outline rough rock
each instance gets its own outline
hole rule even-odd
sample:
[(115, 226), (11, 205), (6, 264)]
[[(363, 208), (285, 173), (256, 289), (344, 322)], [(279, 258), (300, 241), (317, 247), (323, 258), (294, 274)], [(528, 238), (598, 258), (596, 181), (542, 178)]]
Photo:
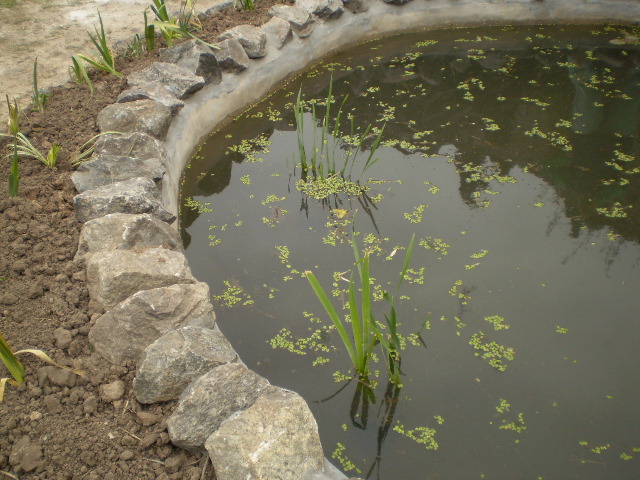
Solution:
[(92, 256), (87, 263), (87, 286), (91, 297), (90, 305), (97, 310), (103, 308), (108, 310), (137, 292), (162, 287), (178, 284), (190, 284), (195, 282), (183, 253), (160, 248), (151, 248), (141, 252), (135, 252), (127, 250), (115, 250)]
[(235, 413), (250, 407), (261, 394), (272, 389), (268, 381), (256, 373), (237, 363), (220, 365), (194, 381), (183, 393), (174, 412), (167, 420), (169, 435), (174, 445), (190, 450), (201, 450), (209, 436), (219, 428), (223, 421)]
[(125, 134), (112, 134), (100, 136), (96, 141), (95, 146), (94, 155), (109, 154), (109, 155), (130, 156), (137, 158), (143, 161), (156, 158), (166, 165), (167, 157), (167, 153), (163, 143), (152, 136), (138, 132)]
[(194, 74), (182, 67), (173, 63), (161, 62), (157, 62), (141, 71), (131, 74), (127, 79), (128, 86), (136, 86), (144, 84), (155, 83), (164, 84), (178, 99), (183, 100), (192, 95), (204, 87), (205, 81), (203, 77)]
[(0, 292), (0, 305), (13, 305), (17, 303), (18, 303), (19, 299), (16, 295), (10, 292)]
[(222, 69), (225, 71), (233, 73), (240, 73), (249, 67), (249, 57), (240, 43), (236, 38), (231, 38), (215, 44), (219, 48), (213, 52)]
[(52, 366), (46, 366), (38, 369), (37, 372), (38, 382), (41, 387), (45, 386), (48, 379), (52, 384), (63, 387), (75, 387), (77, 379), (75, 374), (70, 370)]
[(338, 18), (344, 13), (343, 5), (341, 0), (296, 0), (296, 5), (323, 20), (330, 20)]
[(160, 220), (170, 223), (174, 221), (175, 217), (163, 208), (158, 189), (155, 183), (150, 178), (134, 178), (129, 180), (118, 182), (81, 193), (74, 198), (74, 203), (77, 219), (83, 223), (96, 218), (113, 213), (121, 213), (138, 214), (147, 213), (157, 216)]
[(222, 70), (211, 48), (193, 39), (167, 49), (161, 50), (160, 55), (161, 62), (174, 63), (195, 75), (203, 78), (206, 83), (220, 83), (222, 79)]
[(61, 327), (55, 329), (53, 333), (54, 338), (56, 342), (56, 347), (61, 349), (65, 349), (71, 344), (72, 338), (71, 332)]
[(139, 403), (155, 403), (177, 399), (191, 381), (220, 365), (236, 361), (238, 357), (233, 348), (219, 330), (214, 330), (197, 327), (185, 327), (166, 334), (147, 347), (138, 365), (137, 372), (134, 382), (134, 390)]
[(342, 0), (344, 7), (353, 13), (356, 14), (365, 12), (369, 10), (369, 4), (368, 0)]
[(117, 380), (110, 383), (101, 385), (99, 386), (99, 390), (100, 398), (105, 402), (113, 402), (121, 399), (124, 395), (125, 388), (124, 384), (121, 380)]
[(36, 443), (32, 443), (29, 437), (25, 435), (13, 445), (9, 458), (9, 464), (15, 467), (20, 467), (20, 469), (26, 472), (30, 472), (36, 469), (43, 464), (42, 449), (40, 445)]
[(184, 107), (184, 102), (178, 99), (165, 85), (158, 83), (149, 83), (147, 84), (141, 84), (124, 91), (118, 96), (116, 101), (119, 103), (124, 103), (146, 99), (154, 101), (168, 107), (174, 116)]
[(243, 47), (249, 58), (260, 58), (266, 55), (266, 43), (267, 39), (266, 34), (261, 28), (250, 25), (239, 25), (222, 33), (218, 38), (220, 40), (224, 40), (232, 38), (236, 38)]
[(210, 329), (215, 327), (215, 313), (209, 299), (209, 288), (204, 282), (194, 284), (179, 284), (139, 291), (131, 296), (103, 315), (99, 317), (89, 333), (89, 338), (96, 351), (115, 364), (121, 364), (132, 361), (137, 362), (147, 347), (170, 331), (185, 326), (196, 326)]
[(224, 421), (218, 430), (211, 434), (207, 439), (205, 445), (219, 480), (232, 480), (244, 478), (255, 480), (300, 480), (308, 470), (320, 470), (325, 462), (316, 422), (304, 399), (294, 392), (278, 388), (259, 397), (251, 407)]
[(134, 157), (110, 155), (94, 155), (90, 161), (82, 163), (74, 173), (70, 176), (79, 193), (106, 185), (139, 177), (145, 177), (157, 182), (162, 178), (166, 171), (164, 167), (157, 158), (144, 161), (138, 159)]
[(291, 40), (293, 35), (291, 25), (285, 20), (279, 17), (274, 16), (266, 23), (261, 27), (267, 35), (269, 42), (276, 46), (277, 49), (280, 49)]
[(269, 14), (283, 19), (289, 22), (293, 30), (299, 37), (303, 38), (309, 36), (315, 27), (315, 21), (307, 11), (297, 6), (281, 5), (274, 5), (269, 10)]
[(142, 250), (148, 248), (164, 248), (183, 252), (182, 242), (176, 230), (153, 215), (145, 214), (135, 214), (113, 213), (89, 221), (84, 224), (81, 231), (75, 260), (79, 261), (90, 257), (97, 252), (109, 250)]
[(163, 139), (166, 135), (171, 122), (171, 110), (166, 106), (152, 100), (139, 100), (133, 102), (112, 104), (105, 107), (97, 116), (97, 124), (102, 132), (111, 131), (126, 133), (139, 132), (148, 134), (159, 139)]

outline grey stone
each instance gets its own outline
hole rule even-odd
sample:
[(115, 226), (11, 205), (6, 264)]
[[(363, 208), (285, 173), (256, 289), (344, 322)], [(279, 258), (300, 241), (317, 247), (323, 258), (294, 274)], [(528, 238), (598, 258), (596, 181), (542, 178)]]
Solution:
[(145, 133), (160, 139), (163, 139), (166, 135), (171, 122), (171, 110), (166, 106), (152, 100), (139, 100), (133, 102), (112, 104), (105, 107), (97, 116), (97, 124), (102, 132), (111, 131), (126, 133), (137, 132)]
[(236, 2), (236, 0), (225, 0), (218, 3), (217, 3), (210, 8), (205, 11), (205, 15), (210, 15), (210, 14), (219, 12), (228, 8), (233, 8), (233, 7)]
[(237, 363), (220, 365), (194, 381), (183, 393), (180, 398), (176, 409), (167, 422), (169, 435), (173, 444), (179, 447), (191, 450), (201, 450), (209, 436), (219, 428), (223, 421), (235, 413), (250, 407), (261, 394), (272, 389), (268, 381), (254, 372)]
[(177, 399), (191, 381), (220, 365), (236, 361), (238, 357), (233, 348), (219, 330), (214, 330), (197, 327), (185, 327), (166, 334), (147, 347), (140, 361), (134, 381), (134, 390), (139, 403), (155, 403)]
[(166, 171), (164, 167), (157, 158), (144, 161), (138, 159), (134, 157), (110, 155), (94, 155), (91, 160), (83, 163), (77, 169), (70, 177), (79, 193), (106, 185), (138, 177), (146, 177), (156, 182), (162, 178)]
[(54, 340), (55, 338), (57, 348), (63, 349), (68, 347), (72, 341), (72, 337), (71, 332), (61, 327), (58, 328), (53, 331)]
[(28, 293), (27, 295), (29, 299), (35, 299), (40, 297), (44, 295), (44, 290), (42, 286), (39, 282), (34, 282), (29, 288)]
[(10, 292), (0, 292), (0, 305), (13, 305), (17, 303), (18, 303), (19, 299), (16, 295)]
[(183, 252), (182, 242), (176, 230), (153, 215), (147, 214), (135, 214), (113, 213), (89, 221), (84, 224), (81, 231), (75, 260), (79, 261), (91, 257), (94, 253), (107, 250), (142, 250), (148, 248), (164, 248)]
[(269, 14), (283, 19), (289, 22), (293, 30), (299, 37), (303, 38), (309, 36), (315, 27), (315, 21), (307, 11), (297, 6), (281, 5), (273, 5), (269, 10)]
[(296, 0), (296, 5), (323, 20), (330, 20), (338, 18), (344, 13), (343, 5), (341, 0)]
[(124, 395), (124, 384), (121, 380), (117, 380), (110, 383), (101, 385), (99, 386), (99, 390), (100, 398), (105, 402), (113, 402), (121, 399)]
[(147, 347), (164, 335), (174, 329), (186, 326), (196, 326), (209, 329), (215, 327), (215, 313), (209, 299), (209, 288), (204, 282), (194, 284), (179, 284), (139, 291), (130, 296), (103, 315), (99, 317), (89, 333), (89, 338), (96, 351), (115, 364), (138, 361)]
[(273, 17), (261, 27), (265, 32), (269, 38), (270, 36), (269, 42), (275, 45), (277, 49), (281, 49), (284, 45), (290, 41), (293, 37), (291, 25), (285, 20), (279, 17)]
[(213, 52), (222, 69), (225, 71), (233, 73), (240, 73), (249, 67), (249, 57), (240, 43), (236, 38), (231, 38), (215, 44), (219, 48)]
[(174, 221), (175, 217), (163, 208), (158, 189), (155, 183), (150, 178), (135, 178), (107, 185), (86, 191), (74, 197), (74, 203), (77, 219), (82, 223), (112, 213), (121, 213), (138, 214), (147, 213), (157, 216), (160, 220), (170, 223)]
[(147, 99), (155, 101), (169, 108), (172, 115), (176, 115), (184, 106), (184, 102), (178, 99), (165, 85), (158, 83), (147, 83), (138, 85), (122, 92), (117, 98), (117, 103), (124, 103)]
[(243, 47), (249, 58), (260, 58), (266, 55), (266, 43), (267, 39), (266, 34), (261, 28), (249, 25), (239, 25), (224, 32), (219, 36), (219, 40), (224, 40), (232, 38), (236, 38)]
[(203, 77), (194, 74), (188, 70), (173, 63), (161, 62), (157, 62), (143, 70), (132, 74), (127, 79), (128, 86), (136, 86), (151, 83), (157, 83), (164, 84), (178, 99), (183, 100), (192, 95), (204, 87), (205, 81)]
[(192, 73), (203, 78), (206, 83), (220, 83), (222, 79), (222, 73), (221, 68), (211, 48), (193, 39), (192, 39), (160, 52), (160, 60), (163, 62), (174, 63)]
[(134, 132), (126, 134), (111, 134), (100, 136), (96, 141), (94, 155), (108, 154), (106, 155), (131, 156), (137, 158), (143, 161), (156, 158), (166, 165), (167, 157), (167, 153), (163, 143), (151, 136), (140, 132)]
[(63, 387), (74, 387), (76, 384), (76, 375), (70, 370), (52, 366), (46, 366), (38, 369), (37, 374), (40, 386), (43, 386), (48, 379), (52, 384)]
[(105, 252), (100, 255), (94, 255), (87, 262), (87, 285), (90, 295), (90, 304), (97, 309), (103, 308), (108, 310), (137, 292), (162, 287), (178, 284), (188, 284), (195, 283), (184, 254), (166, 249), (151, 248), (140, 252), (125, 250), (118, 250)]
[(35, 470), (43, 464), (42, 449), (40, 445), (36, 443), (32, 443), (29, 437), (25, 435), (12, 446), (9, 458), (9, 464), (15, 467), (19, 466), (23, 471), (28, 472)]
[(324, 458), (316, 422), (304, 399), (294, 392), (278, 388), (260, 396), (251, 407), (224, 421), (218, 430), (213, 433), (207, 438), (205, 446), (210, 456), (218, 480), (232, 480), (244, 478), (255, 480), (299, 480), (310, 470), (317, 470), (323, 468)]
[(369, 4), (368, 0), (342, 0), (344, 7), (353, 13), (356, 14), (365, 12), (369, 10)]

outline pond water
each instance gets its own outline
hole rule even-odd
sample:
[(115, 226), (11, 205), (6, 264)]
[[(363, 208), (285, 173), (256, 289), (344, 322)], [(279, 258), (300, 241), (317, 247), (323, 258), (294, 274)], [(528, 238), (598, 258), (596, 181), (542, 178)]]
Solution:
[[(197, 151), (183, 178), (181, 229), (194, 275), (209, 284), (217, 303), (219, 325), (246, 363), (273, 383), (304, 395), (317, 419), (326, 454), (350, 475), (381, 479), (636, 479), (640, 468), (640, 294), (639, 110), (640, 100), (640, 50), (638, 29), (612, 26), (548, 27), (461, 29), (404, 36), (358, 46), (323, 62), (219, 130)], [(384, 288), (393, 293), (410, 239), (416, 237), (408, 273), (396, 299), (402, 341), (402, 386), (389, 382), (381, 352), (371, 366), (370, 389), (357, 382), (343, 344), (302, 272), (312, 270), (338, 309), (345, 299), (354, 256), (350, 241), (355, 236), (360, 250), (369, 249), (376, 296)], [(325, 113), (330, 84), (333, 96), (326, 147), (341, 162), (356, 137), (365, 136), (363, 150), (347, 171), (348, 186), (366, 191), (349, 195), (335, 175), (319, 200), (301, 187), (320, 186), (311, 170), (302, 171), (293, 109), (299, 93), (306, 110), (303, 135), (307, 154), (322, 141), (309, 109), (315, 105), (318, 126)], [(369, 151), (384, 126), (374, 165), (364, 169)], [(383, 299), (372, 304), (378, 321), (389, 307)], [(333, 131), (341, 104), (341, 125)]]

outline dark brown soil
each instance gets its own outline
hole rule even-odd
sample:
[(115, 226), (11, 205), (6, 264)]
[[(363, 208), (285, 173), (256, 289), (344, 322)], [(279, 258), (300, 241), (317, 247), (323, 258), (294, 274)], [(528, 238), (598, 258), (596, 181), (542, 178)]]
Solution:
[[(142, 406), (136, 401), (131, 388), (136, 366), (113, 367), (93, 352), (87, 336), (93, 320), (88, 313), (88, 295), (83, 264), (73, 261), (81, 226), (75, 218), (72, 201), (76, 193), (70, 180), (71, 162), (82, 145), (97, 133), (96, 116), (104, 106), (114, 102), (118, 94), (126, 88), (126, 74), (145, 67), (157, 59), (157, 51), (135, 59), (120, 59), (118, 67), (124, 74), (122, 78), (94, 73), (95, 94), (91, 96), (86, 86), (67, 84), (53, 90), (43, 113), (25, 112), (20, 129), (42, 151), (47, 151), (54, 142), (61, 145), (58, 169), (52, 171), (33, 159), (20, 160), (20, 188), (18, 197), (9, 199), (6, 185), (10, 162), (2, 159), (0, 193), (0, 333), (14, 350), (29, 348), (45, 350), (56, 362), (84, 370), (87, 375), (68, 378), (56, 385), (46, 378), (38, 379), (38, 370), (47, 364), (28, 353), (20, 356), (27, 373), (25, 383), (19, 387), (7, 385), (4, 402), (0, 404), (0, 478), (42, 479), (193, 479), (216, 478), (205, 455), (188, 453), (170, 445), (165, 420), (172, 410), (173, 404)], [(203, 30), (197, 34), (204, 40), (214, 42), (218, 33), (238, 24), (261, 25), (270, 19), (266, 11), (275, 1), (256, 2), (256, 11), (240, 12), (230, 9), (203, 18)], [(126, 390), (121, 400), (105, 401), (100, 397), (100, 385), (123, 381)], [(0, 363), (0, 378), (9, 376), (7, 370)], [(6, 139), (0, 142), (2, 155), (6, 150)]]

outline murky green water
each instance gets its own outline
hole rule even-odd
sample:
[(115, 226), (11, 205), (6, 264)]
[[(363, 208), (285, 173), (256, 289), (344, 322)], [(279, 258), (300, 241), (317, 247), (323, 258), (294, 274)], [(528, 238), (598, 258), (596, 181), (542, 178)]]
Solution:
[[(186, 171), (181, 222), (189, 261), (196, 277), (209, 283), (218, 300), (219, 325), (247, 364), (275, 383), (303, 394), (316, 416), (327, 456), (335, 452), (334, 463), (359, 469), (363, 477), (386, 479), (632, 479), (640, 472), (640, 329), (639, 162), (640, 49), (636, 30), (613, 27), (461, 29), (385, 40), (340, 54), (278, 92), (211, 137)], [(335, 306), (343, 297), (354, 258), (349, 241), (355, 229), (360, 247), (373, 249), (371, 270), (377, 285), (391, 289), (402, 267), (403, 248), (416, 233), (410, 274), (399, 294), (400, 329), (408, 344), (402, 353), (403, 389), (388, 383), (383, 362), (372, 365), (375, 400), (353, 381), (334, 381), (338, 371), (347, 377), (350, 365), (336, 332), (322, 327), (330, 324), (301, 271), (312, 269), (327, 290), (336, 289)], [(345, 95), (342, 135), (349, 134), (348, 112), (360, 133), (372, 124), (369, 146), (376, 130), (385, 125), (377, 163), (361, 175), (367, 151), (355, 165), (351, 177), (370, 189), (357, 198), (341, 193), (322, 201), (307, 197), (295, 185), (301, 178), (292, 105), (301, 86), (304, 100), (325, 99), (332, 76), (336, 112)], [(308, 149), (311, 145), (310, 113), (306, 118)], [(376, 301), (379, 319), (387, 305)], [(318, 116), (325, 113), (319, 100)]]

